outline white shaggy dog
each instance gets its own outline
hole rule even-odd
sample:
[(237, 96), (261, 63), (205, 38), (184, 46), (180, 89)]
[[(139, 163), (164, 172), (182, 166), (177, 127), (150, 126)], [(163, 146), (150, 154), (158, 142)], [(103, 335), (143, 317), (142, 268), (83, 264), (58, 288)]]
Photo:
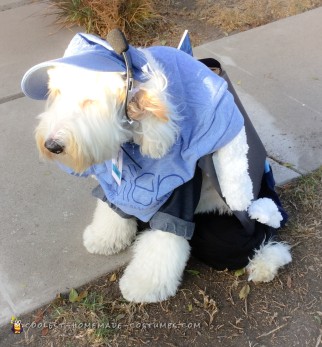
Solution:
[[(95, 71), (66, 64), (54, 64), (48, 71), (48, 99), (46, 109), (39, 117), (40, 122), (36, 130), (36, 139), (39, 150), (43, 157), (60, 163), (65, 167), (71, 168), (75, 174), (95, 174), (97, 171), (86, 172), (91, 167), (109, 161), (117, 156), (120, 149), (125, 143), (131, 143), (139, 148), (142, 157), (149, 158), (154, 162), (162, 161), (180, 138), (180, 111), (166, 91), (168, 85), (171, 81), (164, 71), (162, 66), (147, 52), (143, 52), (149, 67), (149, 79), (145, 81), (134, 80), (134, 89), (129, 96), (128, 113), (134, 121), (131, 125), (124, 120), (125, 79), (123, 72), (113, 72)], [(123, 295), (127, 300), (137, 302), (156, 302), (165, 300), (176, 293), (190, 254), (190, 245), (186, 238), (173, 233), (151, 228), (138, 236), (133, 246), (133, 257), (120, 280), (120, 288)], [(195, 213), (213, 212), (217, 211), (221, 214), (232, 214), (232, 210), (247, 211), (251, 218), (275, 228), (279, 228), (282, 217), (273, 201), (266, 198), (254, 200), (251, 180), (248, 173), (247, 153), (248, 149), (244, 127), (241, 127), (233, 139), (216, 150), (212, 157), (225, 202), (216, 191), (207, 176), (203, 174), (201, 194)], [(84, 245), (89, 252), (104, 255), (116, 254), (130, 246), (136, 237), (137, 229), (137, 218), (130, 216), (124, 218), (115, 210), (111, 204), (98, 200), (92, 223), (85, 230), (83, 236)], [(247, 267), (250, 280), (257, 282), (267, 282), (273, 279), (279, 268), (291, 261), (289, 246), (284, 243), (268, 242), (258, 249)], [(28, 94), (27, 86), (24, 91)]]

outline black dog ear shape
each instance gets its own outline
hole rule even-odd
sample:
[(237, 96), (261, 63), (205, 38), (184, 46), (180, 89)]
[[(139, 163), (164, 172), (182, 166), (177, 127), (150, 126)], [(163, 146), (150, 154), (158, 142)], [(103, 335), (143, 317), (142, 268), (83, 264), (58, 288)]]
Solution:
[(109, 43), (113, 49), (117, 54), (121, 55), (129, 49), (129, 46), (124, 34), (123, 33), (120, 29), (117, 28), (112, 30), (107, 34), (106, 39)]
[(112, 29), (107, 36), (107, 40), (115, 51), (117, 53), (123, 56), (125, 62), (126, 68), (127, 83), (126, 84), (126, 91), (124, 103), (124, 112), (128, 123), (132, 125), (133, 121), (128, 114), (127, 110), (128, 108), (128, 95), (129, 91), (132, 91), (134, 82), (133, 75), (133, 69), (131, 56), (128, 52), (129, 46), (127, 41), (123, 33), (118, 29)]

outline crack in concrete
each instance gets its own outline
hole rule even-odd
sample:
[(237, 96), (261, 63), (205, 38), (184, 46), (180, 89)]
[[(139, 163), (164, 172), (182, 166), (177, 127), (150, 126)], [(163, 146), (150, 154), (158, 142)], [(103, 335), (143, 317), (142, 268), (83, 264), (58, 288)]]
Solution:
[(293, 164), (285, 162), (282, 161), (271, 155), (268, 155), (266, 156), (280, 165), (292, 171), (293, 171), (302, 176), (303, 175), (305, 174), (294, 167)]
[(19, 1), (10, 2), (6, 4), (2, 5), (0, 5), (0, 12), (6, 11), (9, 10), (30, 4), (32, 3), (32, 0), (17, 0)]
[(0, 105), (8, 102), (11, 101), (24, 97), (25, 97), (24, 93), (20, 92), (20, 93), (15, 94), (3, 97), (0, 98)]

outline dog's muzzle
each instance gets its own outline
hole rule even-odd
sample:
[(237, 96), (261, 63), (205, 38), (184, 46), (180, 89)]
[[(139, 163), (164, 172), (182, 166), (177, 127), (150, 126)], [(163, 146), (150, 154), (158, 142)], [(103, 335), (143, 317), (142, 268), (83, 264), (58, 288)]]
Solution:
[(48, 151), (49, 150), (51, 153), (58, 154), (59, 154), (63, 152), (64, 150), (64, 146), (60, 144), (56, 141), (52, 139), (48, 139), (45, 143), (44, 145)]

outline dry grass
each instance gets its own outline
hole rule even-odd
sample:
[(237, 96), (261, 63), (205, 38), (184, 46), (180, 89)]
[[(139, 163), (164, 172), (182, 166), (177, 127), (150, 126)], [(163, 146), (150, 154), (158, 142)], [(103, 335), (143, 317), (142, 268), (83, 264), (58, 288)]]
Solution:
[(244, 30), (266, 24), (276, 20), (301, 13), (316, 7), (322, 5), (322, 0), (238, 0), (233, 2), (228, 0), (209, 5), (209, 2), (204, 0), (198, 0), (204, 8), (201, 13), (201, 16), (211, 24), (219, 28), (228, 34), (237, 30)]
[(295, 182), (290, 183), (284, 187), (284, 191), (287, 191), (288, 195), (290, 201), (297, 202), (296, 205), (306, 212), (311, 212), (315, 210), (322, 210), (322, 203), (321, 199), (317, 199), (317, 197), (322, 191), (322, 168), (320, 168), (311, 174), (300, 178)]
[(107, 0), (103, 1), (99, 0), (49, 0), (51, 9), (57, 17), (56, 24), (69, 28), (75, 25), (81, 26), (85, 28), (87, 32), (97, 34), (104, 38), (110, 30), (116, 28), (120, 28), (133, 43), (140, 43), (140, 38), (148, 29), (152, 31), (157, 28), (160, 18), (155, 12), (153, 0)]
[(212, 1), (206, 0), (187, 1), (168, 0), (164, 1), (146, 0), (46, 0), (50, 4), (49, 13), (57, 15), (56, 23), (63, 27), (69, 28), (75, 25), (83, 27), (87, 32), (97, 34), (103, 38), (112, 29), (116, 27), (122, 29), (131, 43), (135, 45), (146, 46), (153, 44), (176, 46), (184, 30), (189, 29), (194, 44), (198, 44), (224, 36), (232, 32), (247, 30), (273, 21), (303, 12), (322, 5), (322, 0), (222, 0)]

